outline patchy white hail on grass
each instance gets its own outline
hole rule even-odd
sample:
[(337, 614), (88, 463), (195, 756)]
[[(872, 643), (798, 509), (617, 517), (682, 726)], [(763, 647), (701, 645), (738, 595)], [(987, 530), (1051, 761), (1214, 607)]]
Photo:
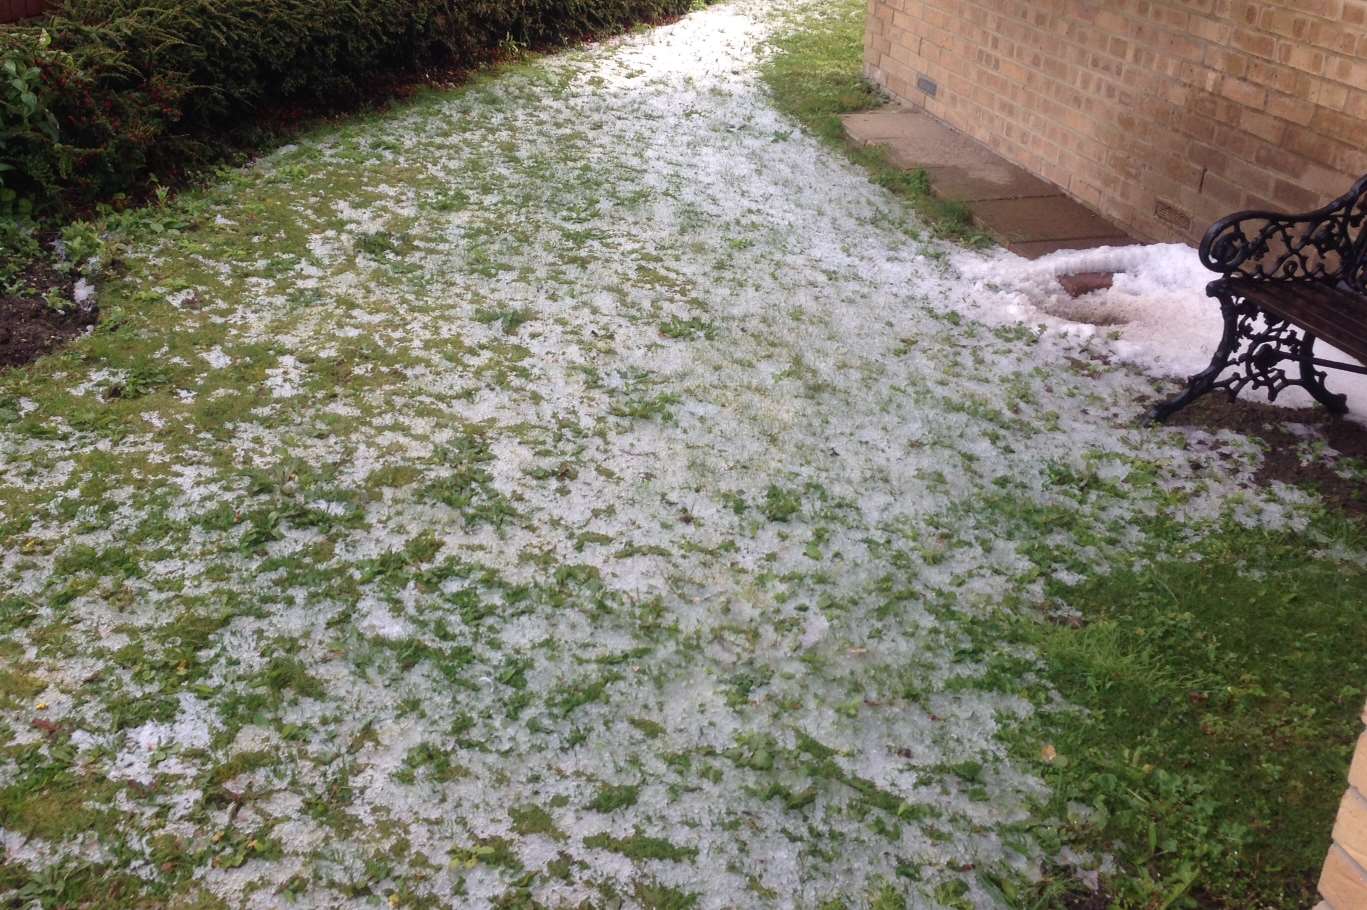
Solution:
[(292, 398), (302, 393), (299, 384), (302, 374), (299, 362), (291, 355), (285, 355), (280, 358), (277, 366), (268, 370), (265, 384), (275, 398)]
[(216, 346), (210, 350), (200, 354), (201, 358), (207, 362), (213, 369), (222, 369), (232, 364), (232, 359), (228, 354), (224, 352), (220, 346)]
[[(0, 581), (26, 604), (10, 633), (81, 752), (82, 782), (135, 779), (113, 802), (109, 842), (149, 871), (162, 834), (181, 839), (196, 884), (233, 907), (509, 904), (740, 907), (864, 906), (883, 888), (911, 907), (933, 907), (936, 888), (962, 879), (976, 907), (998, 904), (972, 871), (1033, 876), (1043, 858), (1028, 813), (1044, 787), (1034, 770), (1007, 758), (1003, 736), (1032, 708), (987, 671), (994, 660), (1032, 668), (1028, 652), (975, 643), (968, 620), (1043, 599), (1043, 573), (1074, 581), (1126, 560), (1159, 514), (1200, 531), (1212, 516), (1302, 528), (1310, 510), (1302, 493), (1256, 488), (1257, 447), (1235, 434), (1145, 429), (1136, 422), (1153, 380), (1113, 364), (1117, 348), (1105, 336), (1060, 320), (1041, 333), (1000, 315), (1021, 290), (992, 290), (953, 249), (923, 241), (904, 206), (774, 112), (754, 72), (764, 38), (786, 12), (820, 10), (820, 0), (736, 0), (644, 34), (537, 62), (277, 151), (214, 192), (221, 220), (129, 255), (131, 291), (157, 287), (180, 269), (195, 276), (171, 325), (146, 326), (170, 361), (178, 332), (213, 334), (193, 349), (215, 369), (185, 370), (101, 420), (86, 393), (127, 378), (91, 363), (65, 377), (76, 413), (28, 409), (21, 430), (0, 424), (1, 522), (24, 530), (0, 541)], [(17, 742), (46, 762), (51, 746), (24, 706), (0, 712)], [(25, 869), (62, 865), (84, 833), (25, 845)], [(126, 414), (160, 415), (161, 431), (135, 434)]]
[(93, 394), (102, 394), (105, 390), (126, 380), (128, 375), (126, 371), (105, 369), (99, 369), (91, 372), (80, 382), (72, 387), (70, 392), (74, 395), (85, 396)]
[(84, 306), (95, 297), (95, 287), (84, 277), (78, 278), (73, 287), (73, 301), (79, 306)]

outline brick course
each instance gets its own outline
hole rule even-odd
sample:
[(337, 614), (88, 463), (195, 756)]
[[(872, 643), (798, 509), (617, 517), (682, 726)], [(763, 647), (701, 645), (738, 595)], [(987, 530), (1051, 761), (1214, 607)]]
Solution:
[[(1196, 241), (1211, 221), (1238, 208), (1269, 207), (1293, 211), (1317, 207), (1338, 195), (1367, 170), (1367, 0), (869, 0), (865, 71), (889, 93), (956, 126), (1145, 239)], [(916, 87), (923, 77), (937, 84), (933, 97)]]
[[(1349, 788), (1343, 795), (1332, 833), (1332, 843), (1323, 866), (1318, 888), (1323, 900), (1315, 910), (1363, 910), (1367, 905), (1367, 827), (1367, 757), (1367, 732), (1359, 738), (1348, 776)], [(1367, 709), (1362, 718), (1367, 724)]]

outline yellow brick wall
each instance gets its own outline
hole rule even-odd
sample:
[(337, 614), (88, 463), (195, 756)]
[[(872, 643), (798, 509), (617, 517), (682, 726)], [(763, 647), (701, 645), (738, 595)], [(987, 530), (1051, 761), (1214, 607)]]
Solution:
[[(1197, 240), (1211, 221), (1238, 208), (1265, 207), (1294, 211), (1313, 209), (1338, 195), (1367, 170), (1367, 0), (870, 0), (866, 50), (866, 72), (898, 99), (924, 108), (1055, 184), (1143, 238)], [(917, 88), (920, 76), (937, 84), (934, 97)]]
[[(1333, 841), (1324, 865), (1319, 883), (1319, 891), (1324, 900), (1316, 910), (1364, 910), (1367, 906), (1367, 732), (1359, 738), (1348, 776), (1349, 787), (1342, 798), (1332, 834)], [(1367, 709), (1362, 719), (1367, 725)]]

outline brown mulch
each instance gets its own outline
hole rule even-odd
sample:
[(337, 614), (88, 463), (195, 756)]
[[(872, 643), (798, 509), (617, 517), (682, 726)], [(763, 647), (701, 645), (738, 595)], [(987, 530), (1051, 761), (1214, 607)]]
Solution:
[[(1340, 457), (1348, 457), (1367, 462), (1367, 425), (1343, 418), (1336, 418), (1322, 408), (1291, 409), (1243, 398), (1231, 402), (1225, 395), (1211, 394), (1202, 398), (1169, 419), (1169, 425), (1195, 427), (1208, 430), (1230, 430), (1261, 439), (1265, 444), (1263, 463), (1255, 478), (1260, 483), (1278, 481), (1311, 488), (1330, 505), (1358, 518), (1367, 519), (1367, 482), (1346, 479), (1334, 471), (1321, 458), (1302, 463), (1300, 452), (1305, 438), (1289, 430), (1291, 423), (1306, 426)], [(1349, 407), (1364, 408), (1367, 402), (1350, 402)]]

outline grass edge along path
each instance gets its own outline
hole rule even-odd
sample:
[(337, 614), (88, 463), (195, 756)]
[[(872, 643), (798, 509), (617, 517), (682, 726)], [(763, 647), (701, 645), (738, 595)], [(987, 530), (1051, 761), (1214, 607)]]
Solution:
[(884, 149), (876, 146), (859, 146), (847, 139), (841, 116), (874, 109), (887, 103), (887, 96), (863, 75), (863, 47), (866, 4), (858, 0), (838, 0), (820, 14), (800, 13), (790, 18), (769, 43), (774, 52), (762, 63), (761, 74), (777, 109), (869, 172), (870, 180), (903, 199), (927, 222), (935, 235), (972, 247), (988, 247), (992, 241), (973, 225), (968, 208), (963, 203), (940, 199), (933, 194), (924, 170), (906, 170), (892, 163)]

